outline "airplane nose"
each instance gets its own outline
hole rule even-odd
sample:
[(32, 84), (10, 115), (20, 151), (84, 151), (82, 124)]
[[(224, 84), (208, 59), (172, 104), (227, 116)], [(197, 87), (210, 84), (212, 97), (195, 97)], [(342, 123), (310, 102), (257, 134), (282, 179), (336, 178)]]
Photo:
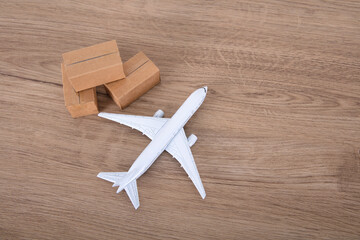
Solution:
[(207, 93), (207, 91), (208, 87), (206, 85), (204, 88), (203, 86), (205, 93)]

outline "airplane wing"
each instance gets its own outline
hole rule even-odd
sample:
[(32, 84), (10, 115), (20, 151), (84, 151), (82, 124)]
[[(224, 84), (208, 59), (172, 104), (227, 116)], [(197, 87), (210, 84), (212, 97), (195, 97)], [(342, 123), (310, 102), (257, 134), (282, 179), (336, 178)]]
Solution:
[(175, 158), (176, 158), (190, 178), (203, 199), (205, 198), (206, 194), (199, 174), (192, 154), (191, 151), (188, 141), (186, 137), (184, 129), (181, 129), (178, 133), (173, 139), (167, 147), (166, 150), (168, 152)]
[(141, 116), (131, 115), (117, 114), (100, 112), (98, 116), (111, 120), (130, 127), (137, 130), (141, 132), (151, 139), (153, 139), (156, 134), (160, 129), (166, 122), (169, 119), (165, 118), (153, 117)]
[[(184, 129), (181, 129), (166, 148), (166, 151), (170, 153), (181, 164), (185, 171), (188, 175), (199, 192), (202, 198), (205, 198), (206, 194), (199, 174), (193, 157), (187, 137), (186, 137)], [(160, 129), (166, 122), (169, 119), (165, 118), (128, 115), (107, 113), (99, 113), (98, 117), (99, 116), (119, 123), (130, 127), (136, 129), (144, 134), (152, 140)]]

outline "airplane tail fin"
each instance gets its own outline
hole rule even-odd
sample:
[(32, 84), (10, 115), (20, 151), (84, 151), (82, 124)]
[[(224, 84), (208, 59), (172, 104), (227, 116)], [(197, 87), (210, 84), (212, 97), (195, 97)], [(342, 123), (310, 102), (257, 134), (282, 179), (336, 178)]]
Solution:
[(117, 193), (119, 193), (122, 189), (126, 189), (125, 190), (135, 209), (136, 209), (140, 206), (138, 193), (136, 179), (124, 186), (121, 186), (120, 182), (121, 182), (123, 178), (127, 175), (127, 172), (101, 172), (96, 176), (100, 178), (114, 183), (112, 187), (119, 186)]

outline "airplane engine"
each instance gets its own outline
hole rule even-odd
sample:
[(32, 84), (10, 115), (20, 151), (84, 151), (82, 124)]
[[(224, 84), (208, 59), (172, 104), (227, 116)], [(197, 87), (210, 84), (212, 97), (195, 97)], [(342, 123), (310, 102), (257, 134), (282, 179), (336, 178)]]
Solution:
[(160, 109), (158, 110), (157, 110), (153, 116), (153, 117), (162, 118), (164, 116), (164, 112)]
[(188, 143), (191, 148), (195, 143), (196, 143), (197, 139), (196, 135), (192, 134), (188, 137)]

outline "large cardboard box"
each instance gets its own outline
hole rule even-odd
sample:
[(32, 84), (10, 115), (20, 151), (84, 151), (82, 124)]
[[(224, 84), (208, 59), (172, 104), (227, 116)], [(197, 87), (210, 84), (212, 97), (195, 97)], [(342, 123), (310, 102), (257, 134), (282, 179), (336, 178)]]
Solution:
[(160, 72), (156, 65), (142, 52), (140, 52), (134, 56), (126, 62), (124, 64), (124, 71), (127, 78), (120, 80), (105, 84), (106, 89), (108, 93), (119, 107), (123, 109), (133, 102), (153, 87), (160, 82)]
[(77, 50), (69, 52), (63, 54), (63, 61), (65, 70), (69, 81), (73, 88), (78, 92), (121, 79), (126, 78), (123, 70), (123, 66), (116, 41), (113, 40)]
[(94, 114), (98, 114), (98, 109), (96, 92), (96, 88), (93, 88), (77, 92), (73, 89), (67, 77), (66, 70), (65, 72), (64, 64), (61, 64), (62, 73), (63, 89), (64, 95), (65, 105), (68, 110), (73, 118)]

